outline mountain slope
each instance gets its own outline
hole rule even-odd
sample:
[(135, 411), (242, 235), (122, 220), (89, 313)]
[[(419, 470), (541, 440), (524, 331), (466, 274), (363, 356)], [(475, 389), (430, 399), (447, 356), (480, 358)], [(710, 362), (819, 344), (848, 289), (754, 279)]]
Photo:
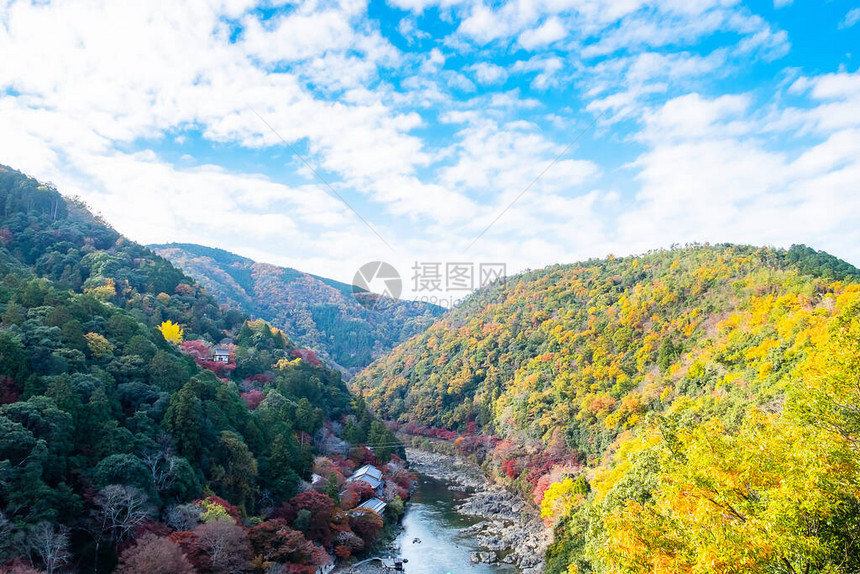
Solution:
[[(522, 275), (470, 298), (465, 304), (358, 375), (350, 384), (379, 415), (401, 422), (403, 430), (428, 434), (417, 425), (481, 432), (491, 436), (458, 438), (460, 450), (477, 456), (503, 480), (529, 493), (557, 525), (556, 542), (548, 554), (550, 572), (584, 571), (627, 572), (725, 571), (733, 558), (746, 571), (799, 571), (836, 563), (840, 552), (860, 556), (858, 542), (849, 533), (860, 524), (860, 460), (856, 449), (860, 420), (850, 406), (860, 395), (843, 384), (858, 372), (856, 356), (829, 363), (836, 349), (860, 349), (860, 271), (845, 262), (800, 245), (785, 250), (725, 245), (696, 247), (552, 267)], [(853, 571), (858, 565), (856, 557), (833, 571)], [(830, 521), (826, 527), (803, 526), (803, 521)], [(738, 560), (745, 547), (751, 554), (747, 563)], [(838, 420), (824, 429), (819, 420)]]
[(382, 310), (368, 310), (354, 298), (351, 285), (285, 268), (253, 261), (223, 250), (191, 244), (150, 245), (153, 250), (196, 278), (208, 291), (244, 312), (261, 318), (284, 330), (290, 338), (315, 351), (325, 360), (349, 372), (355, 372), (390, 350), (397, 344), (424, 330), (443, 311), (438, 306), (414, 302), (398, 302)]
[[(380, 459), (396, 450), (393, 436), (358, 403), (354, 408), (340, 372), (321, 365), (310, 351), (295, 348), (280, 330), (235, 310), (225, 310), (195, 282), (164, 259), (125, 238), (89, 212), (84, 205), (14, 170), (0, 165), (0, 569), (16, 560), (14, 571), (30, 571), (21, 562), (58, 571), (110, 572), (123, 550), (137, 554), (143, 571), (171, 554), (181, 565), (170, 571), (261, 572), (271, 568), (311, 573), (328, 559), (334, 535), (324, 512), (344, 516), (336, 502), (337, 494), (298, 493), (314, 469), (314, 437), (346, 449), (370, 441)], [(353, 462), (339, 455), (323, 460), (336, 478), (357, 462), (375, 461), (370, 451), (356, 447)], [(320, 524), (310, 528), (296, 522), (303, 513), (315, 512)], [(212, 554), (216, 539), (231, 550), (220, 564)], [(349, 427), (353, 443), (340, 441), (331, 429)], [(336, 531), (358, 538), (341, 518)], [(221, 362), (212, 355), (215, 349), (224, 351)]]

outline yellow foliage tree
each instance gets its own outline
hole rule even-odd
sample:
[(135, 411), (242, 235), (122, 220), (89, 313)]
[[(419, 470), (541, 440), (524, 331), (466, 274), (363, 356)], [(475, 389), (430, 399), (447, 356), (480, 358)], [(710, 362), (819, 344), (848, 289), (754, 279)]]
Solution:
[(557, 482), (550, 485), (545, 492), (543, 500), (541, 502), (541, 517), (545, 519), (556, 519), (568, 515), (572, 510), (576, 506), (584, 500), (584, 493), (578, 483), (573, 478), (569, 477), (560, 482)]
[(103, 336), (97, 333), (91, 332), (84, 335), (84, 336), (87, 341), (88, 347), (93, 357), (97, 359), (107, 358), (107, 357), (111, 356), (114, 350), (114, 345)]
[(223, 519), (229, 519), (230, 516), (226, 509), (221, 505), (207, 498), (199, 502), (199, 504), (201, 511), (200, 519), (205, 523), (207, 523)]
[(717, 419), (682, 432), (663, 451), (657, 489), (646, 503), (628, 500), (603, 518), (607, 538), (599, 553), (609, 572), (675, 573), (686, 572), (772, 572), (775, 568), (787, 572), (821, 572), (831, 551), (820, 534), (825, 525), (838, 520), (843, 507), (856, 497), (856, 465), (850, 465), (831, 435), (815, 432), (791, 420), (753, 410), (736, 433), (728, 431)]
[(296, 358), (291, 360), (284, 358), (277, 361), (272, 367), (281, 370), (288, 369), (298, 365), (302, 362), (301, 358)]
[(183, 341), (183, 330), (180, 325), (176, 324), (169, 320), (162, 323), (158, 328), (165, 340), (178, 344)]
[(85, 288), (84, 292), (92, 295), (100, 301), (107, 302), (116, 296), (117, 292), (115, 283), (113, 279), (109, 278), (105, 280), (105, 284), (100, 286)]

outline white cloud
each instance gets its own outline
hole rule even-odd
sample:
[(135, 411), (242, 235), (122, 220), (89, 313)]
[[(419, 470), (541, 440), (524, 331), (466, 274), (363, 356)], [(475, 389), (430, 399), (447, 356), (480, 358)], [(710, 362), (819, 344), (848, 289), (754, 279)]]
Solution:
[(398, 24), (398, 31), (410, 44), (414, 43), (417, 38), (419, 40), (431, 37), (429, 33), (419, 30), (415, 21), (413, 18), (402, 18)]
[[(405, 271), (415, 259), (505, 258), (511, 271), (611, 252), (628, 253), (690, 240), (808, 243), (860, 260), (859, 204), (860, 74), (843, 71), (813, 76), (801, 68), (789, 74), (791, 87), (765, 80), (730, 91), (720, 82), (758, 74), (757, 63), (792, 55), (787, 33), (733, 0), (539, 0), (388, 0), (409, 14), (384, 25), (370, 18), (366, 0), (294, 3), (267, 21), (247, 2), (224, 3), (194, 0), (175, 5), (144, 3), (126, 5), (99, 0), (56, 0), (48, 3), (0, 2), (0, 53), (17, 54), (0, 65), (0, 160), (85, 197), (122, 231), (141, 241), (186, 240), (222, 246), (256, 258), (349, 280), (355, 267), (370, 259), (392, 259)], [(605, 111), (595, 130), (549, 169), (468, 254), (462, 249), (547, 167), (576, 131)], [(393, 254), (314, 175), (253, 112), (257, 111), (397, 249)]]
[(567, 30), (558, 17), (551, 17), (535, 29), (524, 31), (519, 37), (519, 43), (527, 50), (532, 50), (538, 47), (546, 46), (564, 38), (567, 36)]
[(853, 8), (847, 12), (845, 16), (839, 25), (839, 29), (845, 29), (853, 27), (857, 22), (860, 22), (860, 8)]
[(645, 105), (649, 97), (656, 94), (664, 94), (674, 88), (691, 86), (703, 78), (713, 79), (727, 73), (726, 67), (727, 52), (723, 49), (718, 49), (704, 57), (686, 52), (666, 54), (648, 51), (631, 57), (610, 59), (589, 69), (590, 77), (588, 94), (593, 97), (602, 96), (588, 104), (587, 110), (601, 112), (613, 112), (605, 117), (608, 122), (615, 122), (642, 115), (648, 109)]
[[(646, 116), (646, 128), (641, 134), (648, 148), (631, 166), (641, 184), (635, 207), (619, 218), (620, 244), (632, 246), (665, 245), (695, 241), (726, 241), (782, 245), (803, 242), (855, 258), (860, 254), (845, 248), (842, 237), (855, 236), (860, 212), (860, 196), (855, 192), (860, 184), (860, 132), (846, 120), (830, 137), (796, 157), (785, 151), (771, 151), (757, 136), (761, 126), (747, 113), (751, 103), (747, 96), (725, 96), (711, 100), (693, 94), (671, 100)], [(791, 137), (783, 131), (781, 137)]]
[(532, 80), (531, 86), (537, 90), (545, 90), (558, 84), (559, 79), (557, 75), (564, 67), (563, 61), (557, 57), (540, 57), (536, 56), (528, 60), (521, 60), (516, 62), (511, 69), (514, 73), (526, 73), (539, 72)]
[[(500, 125), (494, 121), (473, 116), (458, 119), (466, 120), (468, 124), (456, 134), (456, 164), (440, 169), (440, 182), (450, 188), (463, 188), (479, 191), (501, 193), (522, 190), (538, 176), (561, 150), (538, 131), (533, 125), (523, 122)], [(594, 163), (582, 160), (564, 159), (554, 165), (538, 183), (538, 188), (544, 192), (572, 191), (597, 174), (598, 168)]]
[(770, 61), (781, 58), (787, 54), (790, 48), (790, 44), (788, 40), (788, 34), (784, 31), (773, 32), (768, 28), (757, 32), (753, 35), (743, 39), (738, 47), (740, 54), (757, 53), (766, 61)]
[(745, 120), (744, 115), (750, 104), (749, 98), (742, 95), (727, 95), (711, 100), (704, 99), (699, 94), (693, 93), (670, 100), (657, 110), (645, 113), (644, 120), (647, 127), (639, 134), (640, 138), (653, 141), (659, 140), (712, 138), (743, 135), (750, 132), (751, 128)]
[(468, 69), (473, 72), (478, 83), (485, 85), (492, 85), (502, 83), (506, 80), (508, 75), (506, 70), (502, 67), (488, 62), (480, 62), (470, 66)]
[(478, 3), (472, 7), (471, 13), (461, 22), (458, 28), (458, 32), (463, 35), (473, 39), (480, 43), (488, 43), (494, 40), (507, 36), (510, 32), (511, 25), (490, 8)]

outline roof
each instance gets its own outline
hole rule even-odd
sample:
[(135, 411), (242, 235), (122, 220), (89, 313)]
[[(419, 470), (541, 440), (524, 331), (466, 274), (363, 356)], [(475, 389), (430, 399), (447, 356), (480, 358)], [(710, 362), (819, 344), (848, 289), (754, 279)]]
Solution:
[(382, 483), (382, 481), (371, 476), (365, 475), (357, 477), (350, 477), (347, 481), (352, 482), (362, 481), (370, 485), (372, 489), (377, 489)]
[(365, 474), (378, 480), (382, 480), (382, 471), (375, 467), (371, 465), (364, 465), (352, 474), (350, 478), (362, 478)]
[(372, 510), (378, 514), (382, 515), (381, 514), (385, 508), (387, 506), (385, 502), (377, 498), (373, 498), (359, 505), (357, 508), (366, 508)]
[(214, 352), (215, 355), (221, 355), (228, 356), (230, 353), (230, 351), (225, 349), (216, 349)]
[(365, 465), (353, 473), (347, 480), (351, 482), (356, 481), (363, 481), (370, 485), (374, 489), (378, 488), (382, 483), (382, 471), (371, 465)]

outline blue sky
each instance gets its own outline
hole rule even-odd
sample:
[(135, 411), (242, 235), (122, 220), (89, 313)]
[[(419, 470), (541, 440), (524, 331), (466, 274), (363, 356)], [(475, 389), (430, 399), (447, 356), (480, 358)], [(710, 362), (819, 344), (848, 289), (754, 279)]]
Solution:
[(288, 3), (241, 0), (131, 3), (77, 0), (73, 2), (0, 2), (0, 161), (81, 196), (122, 232), (141, 242), (186, 241), (221, 247), (261, 260), (347, 281), (364, 261), (389, 260), (407, 277), (414, 262), (505, 262), (509, 272), (614, 253), (620, 255), (689, 242), (738, 242), (782, 246), (802, 242), (860, 264), (860, 9), (846, 0), (742, 3), (729, 0), (509, 0), (354, 0)]

